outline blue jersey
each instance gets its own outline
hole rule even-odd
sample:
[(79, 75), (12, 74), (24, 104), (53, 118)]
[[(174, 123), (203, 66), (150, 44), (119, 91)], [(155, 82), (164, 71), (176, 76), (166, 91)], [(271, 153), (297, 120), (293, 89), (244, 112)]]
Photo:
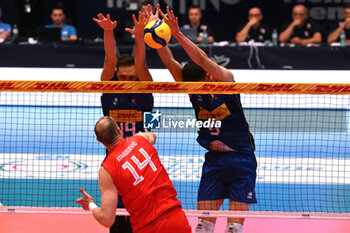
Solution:
[(192, 105), (195, 110), (196, 117), (198, 121), (205, 121), (209, 119), (215, 119), (215, 121), (221, 121), (221, 125), (220, 128), (207, 128), (203, 127), (199, 129), (197, 140), (200, 145), (209, 150), (226, 152), (231, 151), (250, 154), (254, 152), (255, 147), (253, 137), (249, 130), (249, 126), (245, 118), (241, 103), (239, 94), (213, 95), (208, 94), (204, 95), (192, 94), (190, 98)]
[[(128, 137), (132, 136), (138, 132), (144, 132), (143, 113), (152, 111), (154, 101), (152, 93), (142, 94), (137, 93), (132, 94), (114, 93), (104, 93), (101, 98), (101, 101), (104, 115), (112, 117), (118, 124), (121, 130), (123, 131), (124, 137)], [(117, 81), (116, 73), (110, 81)]]
[(4, 33), (5, 32), (11, 32), (11, 26), (8, 24), (4, 23), (0, 21), (0, 34)]
[[(76, 30), (73, 26), (64, 24), (63, 25), (61, 29), (61, 37), (64, 38), (68, 38), (66, 39), (70, 38), (70, 36), (74, 35), (76, 36), (77, 34)], [(45, 28), (54, 28), (54, 25), (52, 24), (50, 25), (45, 25)]]

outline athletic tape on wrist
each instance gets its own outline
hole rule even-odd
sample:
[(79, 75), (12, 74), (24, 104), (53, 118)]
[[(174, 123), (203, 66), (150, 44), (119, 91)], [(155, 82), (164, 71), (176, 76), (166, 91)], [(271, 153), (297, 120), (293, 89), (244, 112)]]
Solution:
[(94, 202), (90, 202), (89, 205), (89, 206), (90, 211), (94, 211), (92, 210), (98, 207)]

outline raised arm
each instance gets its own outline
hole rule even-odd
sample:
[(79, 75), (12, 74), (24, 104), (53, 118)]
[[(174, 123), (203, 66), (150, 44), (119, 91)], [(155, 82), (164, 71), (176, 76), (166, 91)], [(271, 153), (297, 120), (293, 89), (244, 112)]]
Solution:
[[(171, 51), (169, 47), (166, 46), (164, 47), (156, 50), (166, 68), (168, 69), (176, 81), (182, 81), (182, 68), (180, 64), (175, 60)], [(143, 8), (143, 10), (147, 19), (147, 23), (154, 20), (159, 20), (160, 6), (158, 2), (155, 14), (152, 10), (152, 9), (151, 5), (147, 5), (149, 6)]]
[(219, 65), (210, 59), (205, 52), (192, 42), (180, 32), (178, 24), (178, 18), (174, 16), (173, 10), (171, 12), (168, 6), (167, 8), (167, 15), (160, 11), (161, 16), (162, 16), (164, 21), (168, 24), (172, 32), (172, 34), (178, 41), (183, 48), (189, 56), (196, 64), (200, 66), (216, 81), (234, 81), (233, 75), (230, 71), (223, 67)]
[[(110, 174), (106, 171), (104, 167), (101, 167), (99, 173), (99, 185), (101, 193), (101, 208), (97, 207), (92, 209), (92, 213), (95, 219), (102, 225), (108, 228), (112, 226), (115, 220), (115, 214), (118, 202), (118, 191), (116, 187)], [(84, 210), (89, 210), (90, 203), (93, 203), (94, 201), (92, 197), (82, 189), (79, 190), (85, 196), (76, 200), (76, 203), (81, 204)]]
[(100, 26), (104, 31), (104, 42), (105, 58), (103, 70), (101, 76), (101, 81), (108, 81), (112, 79), (114, 75), (115, 69), (117, 64), (116, 43), (114, 36), (114, 31), (113, 31), (117, 24), (116, 20), (112, 22), (108, 13), (106, 19), (101, 13), (98, 15), (98, 19), (94, 18), (93, 19), (94, 21), (100, 25)]
[(140, 81), (151, 81), (153, 80), (146, 63), (145, 44), (143, 37), (143, 32), (145, 27), (147, 23), (147, 19), (143, 13), (139, 12), (138, 19), (138, 21), (133, 13), (132, 17), (135, 25), (133, 29), (128, 28), (124, 29), (135, 36), (135, 49), (134, 53), (135, 61), (135, 66), (136, 72)]
[(175, 59), (169, 47), (167, 46), (164, 47), (156, 50), (166, 68), (169, 70), (176, 82), (181, 82), (182, 80), (182, 68), (181, 64), (177, 61)]

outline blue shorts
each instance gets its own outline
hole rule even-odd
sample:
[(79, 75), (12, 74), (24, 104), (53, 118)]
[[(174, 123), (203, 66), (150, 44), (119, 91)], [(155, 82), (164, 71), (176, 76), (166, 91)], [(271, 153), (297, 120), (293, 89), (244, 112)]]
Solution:
[(235, 152), (226, 152), (210, 151), (205, 154), (205, 160), (202, 171), (202, 175), (198, 192), (198, 201), (211, 200), (217, 200), (229, 198), (231, 200), (248, 204), (257, 202), (255, 195), (256, 172), (257, 166), (256, 160), (254, 154), (246, 155)]

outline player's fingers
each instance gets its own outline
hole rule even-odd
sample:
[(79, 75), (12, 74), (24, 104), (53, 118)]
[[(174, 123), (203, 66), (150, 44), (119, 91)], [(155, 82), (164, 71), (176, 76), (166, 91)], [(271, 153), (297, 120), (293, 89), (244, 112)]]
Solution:
[(171, 10), (171, 14), (172, 20), (174, 20), (178, 17), (175, 17), (173, 10)]
[(160, 5), (158, 2), (156, 10), (156, 15), (158, 16), (159, 15)]
[(81, 188), (80, 188), (81, 189), (79, 191), (85, 196), (89, 195), (85, 192), (85, 190)]
[(76, 203), (79, 204), (82, 202), (83, 198), (78, 198), (77, 200), (76, 198)]
[(143, 12), (141, 16), (142, 23), (145, 23), (147, 20), (146, 16)]
[(98, 16), (99, 19), (102, 20), (105, 18), (102, 13), (99, 13)]
[(134, 13), (132, 16), (133, 21), (135, 25), (138, 23), (136, 17)]
[(141, 22), (142, 20), (143, 13), (140, 11), (139, 10), (138, 21)]
[(167, 12), (167, 16), (168, 14), (169, 19), (171, 19), (171, 15), (170, 8), (171, 7), (167, 6), (166, 10)]
[(95, 18), (92, 19), (97, 23), (101, 23), (99, 22), (101, 21)]
[(125, 28), (125, 31), (130, 32), (128, 33), (134, 34), (134, 31), (133, 30), (129, 28)]
[(160, 8), (159, 11), (159, 12), (162, 18), (167, 20), (167, 14), (166, 16)]
[(107, 14), (107, 20), (108, 20), (112, 19), (110, 18), (110, 14)]

